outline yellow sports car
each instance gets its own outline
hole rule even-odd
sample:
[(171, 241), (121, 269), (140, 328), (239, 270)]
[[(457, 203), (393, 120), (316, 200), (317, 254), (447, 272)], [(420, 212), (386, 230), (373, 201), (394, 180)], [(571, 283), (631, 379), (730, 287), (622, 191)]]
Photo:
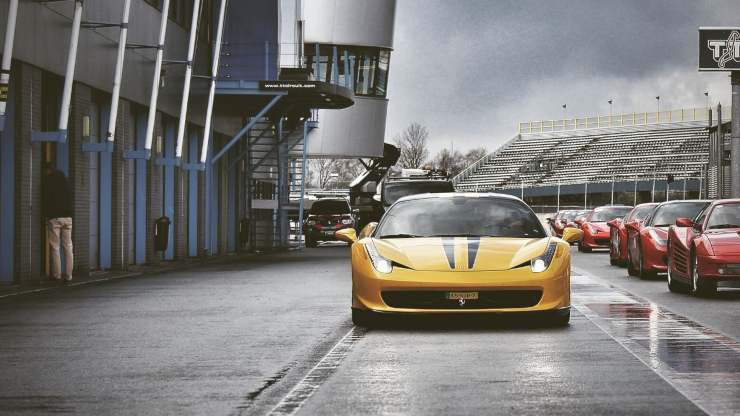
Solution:
[(379, 314), (500, 313), (542, 312), (556, 325), (567, 325), (570, 317), (570, 243), (582, 238), (582, 231), (569, 227), (561, 239), (549, 235), (531, 208), (518, 198), (502, 194), (460, 193), (442, 193), (410, 196), (399, 200), (389, 209), (378, 223), (367, 224), (358, 237), (353, 228), (336, 232), (338, 238), (352, 243), (352, 315), (355, 325), (370, 326)]

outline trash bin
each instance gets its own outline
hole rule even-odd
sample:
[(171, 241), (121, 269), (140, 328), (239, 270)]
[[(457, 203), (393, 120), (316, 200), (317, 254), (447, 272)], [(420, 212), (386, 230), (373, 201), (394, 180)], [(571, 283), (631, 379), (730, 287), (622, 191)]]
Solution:
[(244, 218), (239, 221), (239, 242), (243, 248), (249, 240), (249, 227), (250, 229), (249, 219)]
[(155, 251), (163, 251), (167, 250), (168, 245), (169, 233), (170, 220), (167, 216), (163, 216), (155, 220), (154, 241), (154, 245)]

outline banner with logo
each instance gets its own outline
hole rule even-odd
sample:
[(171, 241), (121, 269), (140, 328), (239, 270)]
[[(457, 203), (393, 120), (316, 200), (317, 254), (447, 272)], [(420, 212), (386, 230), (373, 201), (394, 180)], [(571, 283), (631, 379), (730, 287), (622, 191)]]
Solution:
[(699, 29), (699, 71), (735, 71), (740, 70), (740, 28), (732, 28), (704, 27)]

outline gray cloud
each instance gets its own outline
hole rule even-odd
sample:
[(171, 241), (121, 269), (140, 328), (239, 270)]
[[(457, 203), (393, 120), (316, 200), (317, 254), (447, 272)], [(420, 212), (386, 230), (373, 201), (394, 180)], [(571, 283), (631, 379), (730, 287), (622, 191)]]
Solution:
[(729, 105), (729, 82), (724, 74), (698, 73), (696, 69), (698, 26), (740, 26), (740, 3), (735, 0), (700, 1), (640, 0), (608, 1), (587, 0), (495, 1), (473, 0), (448, 1), (436, 0), (399, 0), (396, 21), (395, 49), (392, 56), (389, 91), (390, 102), (387, 133), (390, 138), (413, 120), (429, 126), (433, 151), (454, 141), (456, 149), (484, 145), (492, 149), (515, 134), (516, 122), (532, 119), (563, 118), (561, 104), (568, 103), (568, 117), (608, 113), (607, 98), (615, 98), (614, 111), (655, 111), (655, 95), (661, 95), (661, 108), (704, 106), (703, 90), (709, 89), (714, 99)]

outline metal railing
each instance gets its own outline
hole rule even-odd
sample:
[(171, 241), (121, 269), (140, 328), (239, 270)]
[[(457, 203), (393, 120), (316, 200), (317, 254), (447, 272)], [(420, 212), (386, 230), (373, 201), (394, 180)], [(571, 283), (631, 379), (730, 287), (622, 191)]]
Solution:
[(478, 167), (486, 163), (491, 159), (495, 157), (504, 150), (511, 144), (521, 137), (518, 133), (517, 135), (513, 137), (500, 146), (494, 151), (487, 154), (470, 165), (452, 178), (453, 185), (455, 185), (467, 178), (471, 175), (476, 171)]
[(518, 134), (555, 132), (579, 130), (586, 129), (636, 126), (652, 124), (708, 121), (712, 114), (709, 108), (695, 108), (680, 109), (655, 112), (635, 112), (610, 115), (601, 115), (579, 118), (581, 117), (552, 120), (526, 121), (518, 123)]

